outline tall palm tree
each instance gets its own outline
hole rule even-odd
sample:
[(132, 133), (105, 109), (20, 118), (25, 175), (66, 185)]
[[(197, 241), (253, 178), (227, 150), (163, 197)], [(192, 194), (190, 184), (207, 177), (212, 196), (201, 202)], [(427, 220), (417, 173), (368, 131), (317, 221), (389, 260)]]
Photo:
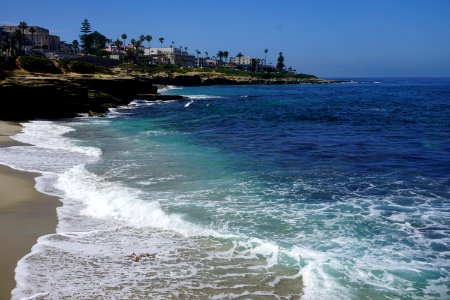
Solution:
[(139, 37), (139, 41), (144, 42), (145, 40), (145, 35), (140, 35)]
[(197, 67), (200, 67), (199, 54), (202, 52), (197, 49), (195, 50), (197, 55), (196, 61), (197, 59)]
[(121, 35), (121, 37), (123, 41), (123, 44), (124, 50), (126, 45), (127, 33), (126, 35), (125, 33)]
[(152, 40), (152, 36), (151, 35), (147, 35), (146, 34), (145, 39), (149, 44), (149, 50), (150, 48), (150, 43)]
[(25, 31), (28, 27), (27, 23), (22, 21), (22, 22), (19, 23), (18, 27), (22, 30), (22, 34), (25, 35)]
[(137, 50), (142, 46), (142, 42), (139, 38), (139, 40), (136, 40), (135, 43), (135, 49)]
[(219, 56), (219, 60), (222, 64), (222, 59), (224, 55), (224, 51), (220, 50), (221, 51), (218, 51), (216, 55), (217, 55), (218, 58)]
[(34, 49), (34, 34), (36, 33), (36, 29), (34, 27), (30, 27), (29, 30), (30, 34), (31, 32), (32, 38), (31, 40), (32, 44), (32, 49)]
[(223, 56), (225, 60), (226, 63), (229, 55), (229, 52), (227, 51), (223, 51)]
[(133, 37), (130, 41), (134, 48), (136, 48), (136, 41)]
[(205, 57), (208, 57), (208, 53), (209, 52), (205, 51)]
[(184, 47), (186, 54), (187, 54), (188, 47)]
[(174, 43), (176, 42), (172, 41), (171, 44), (171, 48), (175, 47), (174, 46)]
[(22, 31), (23, 45), (23, 49), (25, 52), (25, 31), (28, 27), (27, 23), (22, 21), (22, 23), (21, 21), (18, 26)]
[(161, 44), (161, 48), (162, 50), (164, 39), (165, 41), (164, 37), (160, 37), (159, 40), (159, 41)]
[(122, 44), (122, 40), (121, 42), (119, 39), (116, 39), (115, 43), (114, 41), (114, 45), (116, 46), (116, 49), (119, 49)]
[(264, 64), (267, 65), (267, 57), (268, 49), (265, 49), (264, 51), (265, 55)]

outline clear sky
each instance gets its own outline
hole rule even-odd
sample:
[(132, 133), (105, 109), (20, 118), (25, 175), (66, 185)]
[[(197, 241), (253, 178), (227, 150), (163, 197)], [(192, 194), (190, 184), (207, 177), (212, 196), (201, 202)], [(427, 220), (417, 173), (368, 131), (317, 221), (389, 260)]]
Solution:
[(158, 37), (165, 37), (165, 47), (174, 41), (176, 46), (186, 46), (191, 54), (196, 49), (214, 55), (219, 50), (226, 50), (234, 57), (239, 51), (246, 55), (263, 58), (265, 48), (269, 49), (268, 62), (275, 64), (278, 53), (282, 51), (285, 56), (285, 63), (301, 72), (313, 74), (323, 77), (435, 76), (450, 76), (450, 0), (230, 0), (226, 1), (204, 0), (144, 0), (140, 1), (114, 0), (41, 1), (33, 0), (8, 1), (0, 0), (0, 24), (16, 24), (21, 21), (46, 28), (69, 43), (78, 38), (81, 22), (85, 17), (91, 22), (92, 28), (113, 39), (119, 38), (122, 33), (128, 34), (128, 41), (142, 34), (153, 36), (152, 47), (160, 46)]

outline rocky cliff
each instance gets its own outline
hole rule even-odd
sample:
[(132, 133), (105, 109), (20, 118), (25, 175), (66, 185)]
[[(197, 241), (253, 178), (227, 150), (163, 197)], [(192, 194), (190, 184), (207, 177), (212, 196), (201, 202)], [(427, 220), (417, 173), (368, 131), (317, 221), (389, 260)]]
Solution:
[(157, 89), (151, 82), (142, 79), (126, 78), (114, 79), (88, 78), (80, 77), (76, 78), (64, 77), (28, 77), (24, 78), (16, 77), (9, 77), (0, 83), (0, 119), (16, 120), (42, 118), (53, 119), (58, 118), (73, 117), (80, 113), (98, 114), (107, 112), (108, 108), (127, 104), (134, 99), (139, 94), (148, 94), (157, 95)]

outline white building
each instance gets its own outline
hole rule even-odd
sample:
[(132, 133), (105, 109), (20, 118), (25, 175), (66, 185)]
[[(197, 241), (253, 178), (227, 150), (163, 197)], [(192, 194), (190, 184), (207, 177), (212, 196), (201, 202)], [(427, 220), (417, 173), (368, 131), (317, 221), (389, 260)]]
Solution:
[(183, 49), (172, 47), (165, 48), (144, 48), (144, 56), (151, 56), (153, 61), (158, 63), (179, 65), (178, 66), (192, 67), (196, 66), (196, 58), (192, 55), (191, 55), (186, 51), (181, 50)]
[(255, 63), (253, 62), (256, 60), (257, 62), (257, 59), (247, 56), (244, 56), (240, 57), (234, 57), (230, 58), (230, 62), (231, 62), (238, 65), (246, 65), (250, 66)]

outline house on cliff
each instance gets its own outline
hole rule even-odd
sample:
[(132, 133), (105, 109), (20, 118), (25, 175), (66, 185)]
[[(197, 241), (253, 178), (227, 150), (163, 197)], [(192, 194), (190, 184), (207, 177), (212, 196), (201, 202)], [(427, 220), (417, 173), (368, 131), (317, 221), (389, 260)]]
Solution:
[[(60, 37), (55, 35), (50, 34), (49, 30), (38, 26), (28, 26), (24, 31), (25, 38), (23, 39), (23, 43), (22, 47), (26, 52), (30, 52), (33, 50), (45, 52), (48, 51), (58, 51), (60, 48)], [(16, 41), (12, 38), (16, 30), (23, 31), (19, 26), (7, 25), (0, 25), (0, 32), (2, 32), (2, 35), (6, 36), (10, 44), (8, 46), (9, 48), (13, 46), (17, 48)]]

